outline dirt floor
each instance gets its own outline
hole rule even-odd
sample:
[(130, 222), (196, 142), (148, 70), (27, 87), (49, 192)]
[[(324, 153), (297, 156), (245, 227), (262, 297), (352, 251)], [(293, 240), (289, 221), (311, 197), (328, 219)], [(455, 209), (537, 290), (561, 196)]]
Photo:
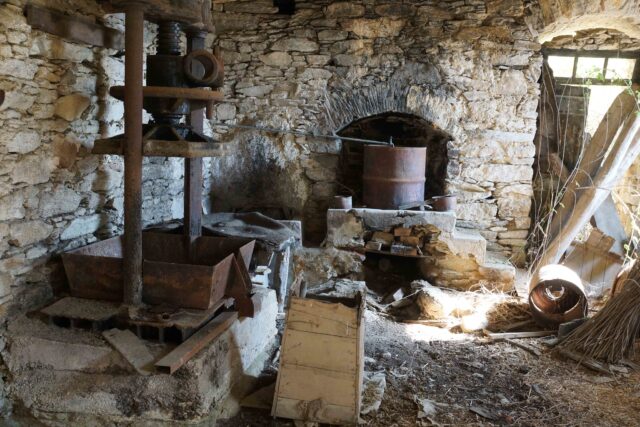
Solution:
[[(373, 311), (366, 311), (366, 371), (384, 372), (387, 384), (381, 406), (376, 412), (363, 416), (363, 426), (424, 426), (428, 425), (457, 426), (480, 425), (559, 426), (640, 426), (640, 372), (620, 372), (612, 377), (590, 371), (557, 357), (544, 343), (546, 339), (527, 339), (522, 341), (539, 349), (543, 353), (539, 357), (510, 343), (500, 342), (488, 342), (482, 336), (450, 332), (446, 329), (426, 325), (398, 323), (387, 319)], [(237, 417), (219, 423), (222, 427), (259, 426), (294, 426), (291, 421), (273, 419), (267, 410), (244, 409)], [(436, 409), (428, 415), (420, 411), (429, 407)]]

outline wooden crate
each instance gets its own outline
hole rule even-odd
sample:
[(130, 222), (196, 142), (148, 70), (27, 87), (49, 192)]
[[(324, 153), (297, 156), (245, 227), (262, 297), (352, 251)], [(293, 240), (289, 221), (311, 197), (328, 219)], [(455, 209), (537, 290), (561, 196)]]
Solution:
[(272, 415), (284, 418), (333, 424), (356, 424), (359, 418), (364, 362), (364, 296), (358, 293), (355, 298), (335, 300), (327, 299), (308, 299), (292, 297), (287, 315), (281, 350), (281, 358), (272, 411)]

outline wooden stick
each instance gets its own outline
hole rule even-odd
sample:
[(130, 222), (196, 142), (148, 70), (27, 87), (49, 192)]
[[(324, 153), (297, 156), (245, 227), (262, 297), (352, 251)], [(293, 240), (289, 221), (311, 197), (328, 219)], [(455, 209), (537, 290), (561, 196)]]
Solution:
[(198, 353), (203, 348), (223, 333), (238, 317), (238, 312), (223, 312), (212, 320), (206, 325), (155, 364), (156, 367), (160, 372), (172, 374)]
[(545, 331), (514, 332), (500, 333), (493, 333), (485, 329), (483, 331), (485, 335), (493, 340), (497, 341), (502, 340), (524, 338), (533, 338), (544, 337), (556, 334), (556, 331), (549, 330)]

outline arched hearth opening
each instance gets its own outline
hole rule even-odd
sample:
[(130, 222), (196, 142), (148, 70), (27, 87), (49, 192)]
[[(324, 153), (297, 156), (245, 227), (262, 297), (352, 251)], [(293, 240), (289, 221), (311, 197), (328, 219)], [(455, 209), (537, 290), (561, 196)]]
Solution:
[[(403, 147), (427, 147), (427, 164), (425, 172), (426, 181), (425, 186), (425, 200), (434, 196), (445, 194), (446, 188), (447, 169), (449, 161), (448, 146), (447, 142), (452, 140), (451, 136), (428, 121), (418, 116), (405, 113), (390, 112), (370, 116), (354, 121), (337, 132), (337, 136), (365, 139), (377, 141), (393, 141), (394, 146)], [(363, 178), (363, 158), (364, 144), (359, 142), (343, 140), (340, 161), (339, 179), (346, 192), (351, 192), (354, 198), (354, 207), (362, 202)]]

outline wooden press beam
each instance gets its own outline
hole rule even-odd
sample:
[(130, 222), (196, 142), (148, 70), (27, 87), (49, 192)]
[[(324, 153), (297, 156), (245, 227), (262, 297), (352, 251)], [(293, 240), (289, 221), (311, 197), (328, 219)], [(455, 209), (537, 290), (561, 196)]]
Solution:
[(33, 5), (28, 5), (26, 8), (27, 23), (33, 28), (72, 41), (90, 45), (120, 50), (124, 48), (124, 40), (123, 35), (120, 31), (107, 27), (103, 25), (94, 23), (85, 18), (71, 16), (55, 10), (40, 7)]

